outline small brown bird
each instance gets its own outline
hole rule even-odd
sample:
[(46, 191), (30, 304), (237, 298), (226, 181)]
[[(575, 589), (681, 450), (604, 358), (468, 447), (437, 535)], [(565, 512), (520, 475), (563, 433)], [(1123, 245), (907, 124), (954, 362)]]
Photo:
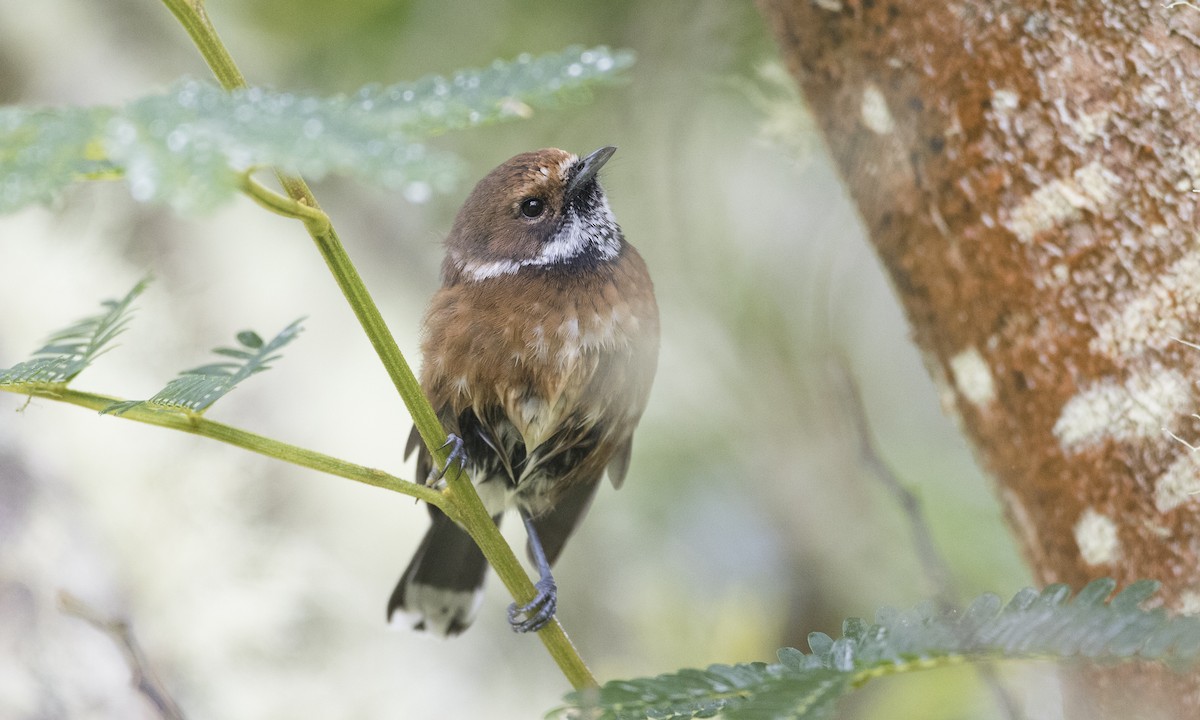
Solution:
[[(516, 506), (527, 528), (529, 554), (540, 575), (535, 599), (524, 607), (509, 607), (509, 621), (516, 632), (536, 631), (554, 616), (558, 593), (550, 570), (570, 534), (585, 515), (604, 473), (619, 488), (628, 470), (632, 434), (644, 410), (657, 364), (660, 323), (652, 283), (641, 256), (624, 238), (596, 176), (616, 150), (607, 146), (583, 158), (554, 148), (516, 155), (482, 179), (464, 203), (447, 238), (441, 286), (424, 319), (422, 386), (497, 524), (506, 509)], [(388, 602), (388, 619), (442, 635), (457, 635), (471, 624), (481, 602), (486, 560), (469, 536), (432, 505), (432, 524)], [(432, 459), (414, 429), (406, 453), (418, 448), (417, 477), (436, 479)]]

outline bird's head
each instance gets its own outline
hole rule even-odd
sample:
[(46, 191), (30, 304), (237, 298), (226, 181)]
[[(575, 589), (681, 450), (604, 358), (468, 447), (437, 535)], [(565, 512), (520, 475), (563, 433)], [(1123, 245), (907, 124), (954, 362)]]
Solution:
[(596, 175), (617, 149), (609, 145), (583, 157), (553, 148), (524, 153), (511, 158), (480, 180), (461, 208), (448, 238), (444, 271), (448, 280), (479, 281), (518, 273), (527, 268), (584, 265), (609, 261), (619, 254), (624, 240)]

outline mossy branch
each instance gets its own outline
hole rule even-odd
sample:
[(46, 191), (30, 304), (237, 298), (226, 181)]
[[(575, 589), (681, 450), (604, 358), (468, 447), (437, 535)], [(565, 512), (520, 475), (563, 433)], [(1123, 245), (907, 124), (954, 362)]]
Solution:
[[(300, 177), (277, 172), (281, 187), (297, 206), (284, 206), (264, 188), (246, 181), (247, 194), (268, 209), (301, 219), (368, 337), (406, 406), (423, 441), (440, 467), (444, 466), (449, 452), (445, 447), (446, 434), (406, 360), (328, 218), (323, 212), (305, 181)], [(535, 597), (533, 584), (486, 511), (468, 477), (456, 467), (446, 474), (447, 488), (441, 495), (440, 507), (461, 524), (477, 543), (516, 601), (523, 605)], [(202, 0), (162, 0), (186, 30), (221, 84), (228, 90), (247, 86), (245, 80), (205, 13)], [(571, 684), (577, 688), (594, 687), (597, 682), (556, 619), (539, 631), (539, 636)]]

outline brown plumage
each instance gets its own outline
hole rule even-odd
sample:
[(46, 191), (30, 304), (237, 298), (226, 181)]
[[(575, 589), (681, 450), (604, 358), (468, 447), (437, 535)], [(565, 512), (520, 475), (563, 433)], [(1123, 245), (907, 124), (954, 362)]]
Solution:
[[(530, 553), (542, 576), (536, 601), (509, 613), (514, 630), (536, 630), (554, 615), (556, 596), (549, 570), (572, 530), (582, 518), (605, 472), (618, 488), (628, 469), (632, 434), (644, 409), (657, 364), (658, 312), (649, 275), (640, 254), (624, 240), (595, 175), (615, 149), (606, 147), (583, 159), (553, 148), (515, 156), (482, 179), (463, 205), (447, 240), (442, 287), (434, 296), (424, 322), (422, 384), (447, 432), (461, 440), (468, 470), (497, 523), (506, 508), (517, 507), (530, 533)], [(389, 601), (389, 617), (402, 616), (414, 627), (452, 635), (468, 627), (478, 606), (486, 563), (468, 536), (433, 507), (433, 524)], [(408, 450), (418, 449), (417, 477), (429, 477), (433, 469), (431, 458), (414, 431)]]

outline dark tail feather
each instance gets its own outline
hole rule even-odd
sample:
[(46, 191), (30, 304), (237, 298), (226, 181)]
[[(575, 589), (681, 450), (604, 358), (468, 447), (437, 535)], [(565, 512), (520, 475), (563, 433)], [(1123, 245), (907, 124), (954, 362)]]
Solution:
[[(540, 540), (548, 561), (551, 565), (556, 561), (566, 542), (587, 512), (599, 484), (599, 476), (594, 481), (576, 484), (568, 489), (558, 500), (552, 509), (531, 519)], [(530, 557), (532, 562), (533, 555), (530, 549)]]
[(439, 511), (434, 510), (432, 524), (392, 594), (387, 609), (389, 622), (444, 636), (458, 635), (471, 624), (482, 600), (487, 561), (469, 535)]

